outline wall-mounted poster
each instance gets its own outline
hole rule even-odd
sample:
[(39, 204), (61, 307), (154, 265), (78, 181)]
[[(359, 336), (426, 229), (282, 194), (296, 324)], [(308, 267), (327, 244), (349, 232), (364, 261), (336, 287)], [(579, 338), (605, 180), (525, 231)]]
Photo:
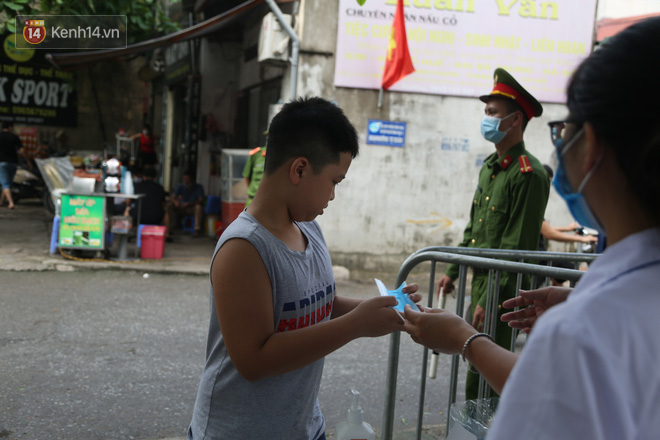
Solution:
[[(596, 0), (556, 0), (552, 1), (530, 0), (404, 0), (408, 44), (416, 71), (396, 83), (390, 90), (471, 97), (477, 97), (492, 90), (493, 72), (497, 67), (504, 67), (541, 102), (564, 102), (566, 83), (579, 62), (588, 56), (592, 50), (596, 7)], [(366, 0), (361, 7), (355, 0), (340, 0), (337, 39), (335, 85), (342, 87), (379, 89), (397, 0)]]

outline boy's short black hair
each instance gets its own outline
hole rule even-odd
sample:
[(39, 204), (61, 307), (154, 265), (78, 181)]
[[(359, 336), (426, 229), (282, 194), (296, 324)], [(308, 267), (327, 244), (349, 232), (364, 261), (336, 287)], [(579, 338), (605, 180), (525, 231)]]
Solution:
[(12, 121), (2, 121), (0, 130), (1, 129), (3, 130), (12, 128), (14, 125)]
[(338, 106), (324, 99), (316, 97), (298, 99), (285, 104), (281, 110), (273, 119), (269, 128), (264, 173), (269, 174), (274, 172), (288, 160), (292, 158), (303, 157), (308, 159), (315, 173), (320, 173), (323, 168), (329, 164), (339, 164), (340, 153), (349, 152), (353, 158), (357, 156), (359, 149), (358, 135), (355, 129), (343, 112)]

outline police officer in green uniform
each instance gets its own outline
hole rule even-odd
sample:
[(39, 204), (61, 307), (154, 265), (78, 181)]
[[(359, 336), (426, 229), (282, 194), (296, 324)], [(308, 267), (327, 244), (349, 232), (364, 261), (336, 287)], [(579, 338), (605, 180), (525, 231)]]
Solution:
[(258, 147), (250, 151), (248, 160), (245, 165), (242, 174), (245, 179), (248, 186), (247, 193), (248, 197), (245, 206), (247, 208), (256, 194), (259, 185), (263, 176), (266, 152), (266, 147)]
[[(529, 120), (542, 114), (542, 105), (530, 94), (504, 69), (499, 68), (494, 71), (494, 87), (491, 93), (478, 98), (486, 103), (485, 112), (481, 125), (481, 132), (485, 139), (495, 144), (496, 151), (486, 159), (479, 175), (478, 185), (472, 202), (469, 222), (465, 228), (463, 241), (458, 246), (465, 247), (520, 250), (537, 250), (539, 235), (549, 193), (549, 180), (540, 162), (526, 150), (523, 138), (524, 131)], [(478, 331), (483, 331), (488, 287), (488, 272), (474, 267), (471, 294), (472, 324)], [(499, 296), (499, 302), (515, 296), (517, 275), (502, 272)], [(450, 293), (454, 289), (453, 282), (458, 277), (458, 266), (451, 264), (446, 273), (438, 282), (438, 292)], [(498, 315), (496, 331), (496, 344), (509, 349), (512, 329), (500, 321)], [(466, 383), (466, 399), (477, 399), (479, 375), (469, 369)], [(529, 280), (523, 279), (523, 289)]]

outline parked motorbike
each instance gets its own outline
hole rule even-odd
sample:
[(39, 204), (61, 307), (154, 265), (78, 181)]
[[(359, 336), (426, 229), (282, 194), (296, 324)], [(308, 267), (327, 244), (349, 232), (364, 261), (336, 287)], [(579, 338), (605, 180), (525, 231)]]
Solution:
[(49, 213), (54, 215), (55, 207), (48, 188), (42, 177), (38, 167), (34, 167), (32, 170), (28, 170), (25, 166), (19, 165), (14, 177), (11, 191), (14, 203), (18, 203), (22, 199), (41, 199)]
[(14, 176), (12, 188), (11, 190), (14, 203), (17, 203), (20, 199), (42, 198), (44, 189), (46, 187), (44, 182), (38, 174), (38, 169), (35, 173), (22, 166), (19, 166)]

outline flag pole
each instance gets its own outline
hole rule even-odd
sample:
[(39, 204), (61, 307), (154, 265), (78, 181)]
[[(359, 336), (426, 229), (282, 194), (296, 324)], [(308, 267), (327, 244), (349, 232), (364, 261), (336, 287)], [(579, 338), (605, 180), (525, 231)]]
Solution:
[(382, 106), (383, 92), (383, 88), (381, 87), (379, 91), (378, 106), (378, 110), (380, 110)]

